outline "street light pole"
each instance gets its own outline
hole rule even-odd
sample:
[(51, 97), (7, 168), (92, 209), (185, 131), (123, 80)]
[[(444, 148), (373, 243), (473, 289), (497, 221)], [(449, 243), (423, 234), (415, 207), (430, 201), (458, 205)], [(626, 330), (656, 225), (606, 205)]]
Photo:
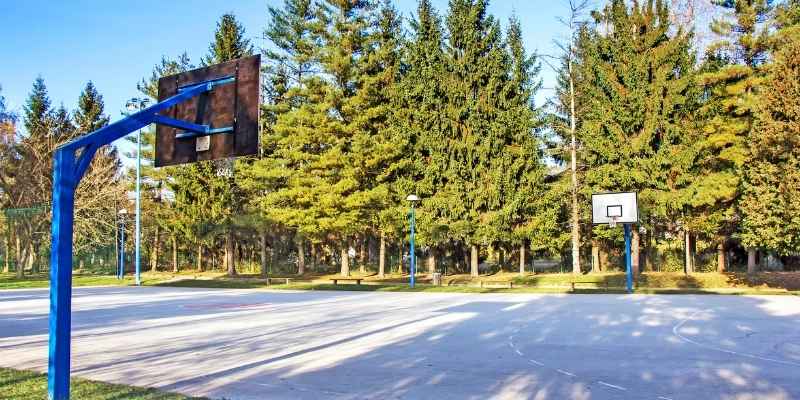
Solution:
[[(142, 144), (141, 146), (142, 137), (141, 133), (142, 129), (137, 129), (137, 154), (136, 177), (136, 193), (135, 206), (136, 210), (135, 219), (135, 284), (140, 287), (141, 284), (141, 199), (141, 160)], [(146, 108), (149, 102), (147, 99), (132, 99), (127, 104), (128, 111), (137, 111)]]
[(123, 208), (118, 213), (120, 221), (120, 249), (118, 273), (118, 279), (124, 279), (125, 259), (125, 218), (127, 215), (127, 210)]
[(416, 266), (415, 247), (415, 204), (420, 200), (418, 196), (413, 194), (408, 196), (406, 200), (411, 203), (410, 230), (410, 287), (414, 289), (415, 283)]
[(141, 241), (141, 205), (140, 201), (141, 197), (141, 128), (137, 132), (137, 157), (136, 180), (136, 202), (135, 231), (135, 281), (137, 286), (141, 286), (141, 280), (140, 276), (141, 270), (141, 259), (140, 255)]

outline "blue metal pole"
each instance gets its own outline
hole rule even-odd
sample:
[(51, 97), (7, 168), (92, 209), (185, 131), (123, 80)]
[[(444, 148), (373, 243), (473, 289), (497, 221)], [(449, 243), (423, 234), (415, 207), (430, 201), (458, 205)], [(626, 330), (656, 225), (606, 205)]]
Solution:
[(126, 229), (124, 218), (121, 224), (122, 228), (121, 233), (121, 247), (120, 270), (120, 279), (124, 279), (125, 271), (125, 227)]
[(412, 203), (411, 214), (411, 221), (410, 225), (411, 229), (410, 236), (410, 260), (411, 264), (410, 273), (410, 287), (414, 289), (415, 283), (415, 271), (416, 273), (415, 264), (416, 266), (415, 259), (415, 209)]
[(74, 175), (75, 163), (75, 153), (71, 150), (61, 149), (56, 152), (54, 159), (52, 216), (52, 241), (50, 267), (51, 285), (50, 289), (48, 395), (50, 400), (63, 400), (69, 398), (70, 340), (71, 336), (71, 281), (74, 193), (77, 183)]
[[(170, 126), (176, 126), (199, 132), (209, 133), (209, 126), (193, 124), (160, 116), (158, 113), (174, 105), (211, 90), (216, 86), (232, 83), (234, 78), (227, 77), (202, 83), (179, 89), (179, 93), (163, 101), (61, 146), (56, 151), (54, 157), (50, 276), (49, 349), (48, 376), (48, 395), (50, 400), (69, 400), (71, 317), (71, 284), (74, 195), (76, 187), (89, 166), (97, 150), (101, 147), (154, 122)], [(124, 260), (124, 224), (123, 235), (122, 260)], [(75, 157), (79, 150), (81, 156)]]
[(140, 209), (141, 187), (141, 129), (139, 129), (137, 136), (137, 158), (136, 181), (136, 199), (135, 242), (135, 282), (137, 286), (141, 286), (141, 279), (140, 275), (141, 271), (140, 247), (141, 235), (141, 207)]
[(632, 261), (631, 252), (631, 224), (624, 224), (625, 251), (626, 275), (626, 286), (629, 293), (633, 293)]

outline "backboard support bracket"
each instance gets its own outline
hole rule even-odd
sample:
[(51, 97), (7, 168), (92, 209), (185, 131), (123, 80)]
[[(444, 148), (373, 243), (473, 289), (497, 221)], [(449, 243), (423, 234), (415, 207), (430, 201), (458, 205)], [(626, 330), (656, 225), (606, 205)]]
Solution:
[(237, 80), (230, 76), (181, 87), (175, 95), (118, 121), (78, 138), (59, 147), (54, 153), (52, 208), (50, 278), (49, 351), (48, 378), (48, 396), (50, 400), (69, 400), (71, 323), (73, 232), (75, 191), (99, 148), (125, 136), (152, 123), (163, 124), (184, 129), (192, 135), (211, 135), (233, 131), (233, 127), (212, 129), (208, 126), (165, 117), (159, 113), (190, 99), (208, 92), (221, 85), (233, 83)]

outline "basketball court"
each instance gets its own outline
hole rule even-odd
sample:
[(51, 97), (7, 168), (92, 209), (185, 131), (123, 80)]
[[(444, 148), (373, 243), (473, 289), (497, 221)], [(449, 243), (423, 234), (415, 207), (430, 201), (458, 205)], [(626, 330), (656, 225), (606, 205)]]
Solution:
[[(525, 295), (497, 294), (365, 293), (348, 292), (236, 290), (134, 287), (75, 288), (73, 290), (72, 372), (74, 376), (226, 399), (608, 399), (800, 399), (800, 330), (800, 298), (787, 296)], [(47, 371), (48, 321), (48, 290), (0, 291), (0, 366)]]

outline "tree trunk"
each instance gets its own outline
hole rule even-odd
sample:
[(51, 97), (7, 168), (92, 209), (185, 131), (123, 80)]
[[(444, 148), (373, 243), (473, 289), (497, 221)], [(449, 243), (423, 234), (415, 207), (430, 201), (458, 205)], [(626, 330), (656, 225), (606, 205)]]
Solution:
[(34, 268), (35, 262), (35, 258), (36, 252), (35, 254), (33, 243), (29, 241), (27, 248), (27, 257), (26, 264), (25, 268), (31, 271), (31, 272), (35, 273), (37, 272)]
[(602, 269), (600, 262), (600, 252), (599, 245), (596, 239), (593, 238), (591, 242), (592, 266), (592, 273), (599, 273)]
[(18, 232), (15, 238), (15, 242), (16, 252), (15, 251), (16, 259), (15, 267), (16, 271), (16, 277), (21, 279), (24, 275), (24, 271), (25, 263), (27, 258), (27, 254), (26, 254), (22, 247), (20, 238)]
[(693, 273), (693, 263), (691, 249), (691, 235), (689, 231), (684, 232), (685, 240), (684, 248), (685, 252), (685, 275), (689, 275)]
[(381, 230), (380, 237), (379, 262), (378, 277), (382, 279), (385, 275), (385, 252), (386, 248), (385, 239), (385, 233)]
[(366, 248), (365, 244), (367, 239), (364, 237), (359, 240), (359, 271), (362, 276), (366, 274)]
[(526, 256), (525, 254), (526, 250), (526, 246), (525, 243), (522, 243), (519, 248), (519, 275), (524, 277), (525, 273), (525, 260)]
[(176, 273), (179, 271), (178, 264), (178, 255), (177, 236), (173, 234), (172, 237), (172, 258), (173, 272)]
[(725, 260), (726, 250), (723, 242), (719, 242), (717, 246), (717, 256), (718, 272), (723, 274), (726, 270), (726, 258)]
[(317, 267), (317, 244), (312, 241), (310, 244), (311, 262), (311, 269), (312, 271), (316, 271)]
[(432, 275), (432, 274), (436, 272), (436, 259), (435, 250), (432, 246), (429, 251), (427, 263), (428, 271), (428, 273)]
[(197, 265), (197, 270), (201, 272), (203, 271), (203, 247), (202, 243), (198, 243), (197, 254), (197, 261), (196, 259)]
[(303, 275), (305, 272), (305, 264), (304, 243), (301, 238), (297, 238), (296, 243), (298, 255), (298, 275)]
[(224, 261), (228, 276), (236, 276), (237, 274), (235, 266), (234, 247), (234, 241), (233, 232), (228, 232), (225, 237), (225, 252), (224, 250), (225, 261)]
[(631, 261), (632, 273), (634, 277), (638, 276), (640, 271), (640, 235), (638, 230), (635, 225), (631, 227), (632, 234), (631, 247)]
[(464, 246), (460, 246), (464, 261), (464, 272), (468, 271), (467, 270), (470, 266), (470, 254), (466, 249)]
[(341, 256), (341, 268), (340, 275), (344, 277), (350, 276), (349, 256), (348, 251), (348, 245), (347, 241), (344, 241), (341, 246), (340, 254)]
[(268, 257), (267, 250), (268, 240), (267, 233), (264, 229), (260, 233), (260, 273), (263, 278), (268, 278)]
[(578, 196), (577, 159), (577, 142), (576, 135), (577, 125), (576, 116), (575, 93), (572, 57), (572, 46), (570, 43), (570, 53), (568, 57), (568, 66), (570, 93), (570, 128), (571, 140), (570, 147), (571, 191), (571, 230), (572, 252), (572, 268), (573, 274), (580, 274), (581, 270), (580, 265), (580, 226)]
[(479, 276), (478, 259), (478, 250), (477, 246), (473, 245), (470, 246), (471, 250), (470, 264), (471, 270), (471, 276), (475, 277)]
[(652, 223), (649, 235), (649, 246), (650, 248), (647, 254), (648, 258), (648, 266), (649, 266), (648, 270), (653, 271), (657, 270), (657, 265), (658, 241), (658, 226), (656, 223)]
[(747, 273), (752, 274), (757, 272), (757, 265), (756, 261), (757, 257), (757, 249), (753, 248), (748, 248), (747, 250), (748, 254), (747, 269)]
[(151, 252), (151, 272), (156, 272), (158, 268), (158, 264), (160, 243), (160, 227), (156, 224), (155, 229), (153, 244), (153, 248)]
[(403, 273), (403, 261), (404, 251), (403, 253), (404, 247), (404, 243), (400, 240), (398, 247), (399, 251), (398, 266), (398, 272), (401, 276)]
[(9, 273), (10, 269), (10, 247), (8, 238), (7, 236), (3, 238), (4, 252), (4, 265), (3, 272), (5, 273)]

